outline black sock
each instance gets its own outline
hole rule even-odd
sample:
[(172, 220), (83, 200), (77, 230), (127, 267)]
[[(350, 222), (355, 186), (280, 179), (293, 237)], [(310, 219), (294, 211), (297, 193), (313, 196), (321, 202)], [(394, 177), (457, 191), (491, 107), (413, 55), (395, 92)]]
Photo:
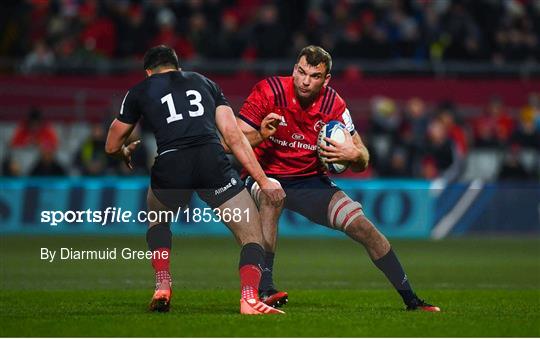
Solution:
[(275, 289), (273, 283), (273, 276), (272, 278), (273, 268), (274, 258), (275, 254), (272, 252), (265, 252), (264, 259), (264, 265), (263, 267), (261, 281), (259, 286), (259, 290), (263, 292)]
[(388, 253), (382, 257), (378, 259), (373, 261), (376, 266), (383, 272), (401, 296), (403, 300), (406, 305), (410, 304), (412, 300), (416, 297), (409, 283), (407, 276), (404, 271), (400, 263), (393, 250), (391, 248)]
[(166, 248), (170, 249), (172, 244), (172, 234), (168, 223), (161, 223), (151, 227), (147, 229), (146, 237), (148, 248), (152, 251), (161, 248)]
[(264, 250), (260, 244), (254, 243), (247, 243), (242, 247), (240, 257), (239, 268), (245, 265), (254, 265), (258, 267), (262, 270), (262, 268), (264, 261)]

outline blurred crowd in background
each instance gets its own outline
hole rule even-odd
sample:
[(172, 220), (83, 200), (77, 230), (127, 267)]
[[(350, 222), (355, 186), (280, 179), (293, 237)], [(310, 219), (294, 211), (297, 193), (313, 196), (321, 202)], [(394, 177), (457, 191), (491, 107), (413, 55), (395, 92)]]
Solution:
[(29, 72), (56, 63), (110, 59), (140, 58), (149, 46), (165, 43), (180, 51), (183, 59), (239, 59), (248, 60), (293, 57), (304, 45), (315, 44), (323, 46), (336, 58), (391, 59), (429, 60), (435, 62), (443, 60), (457, 60), (478, 61), (500, 64), (508, 62), (538, 62), (540, 58), (540, 2), (524, 0), (384, 0), (363, 1), (343, 0), (266, 1), (262, 0), (148, 0), (27, 0), (23, 1), (3, 1), (0, 17), (0, 54), (24, 59), (23, 70)]
[[(540, 97), (538, 93), (532, 93), (527, 104), (522, 107), (517, 117), (510, 115), (500, 97), (493, 97), (479, 116), (465, 117), (454, 102), (442, 102), (431, 108), (421, 98), (412, 98), (401, 105), (389, 98), (377, 97), (372, 99), (369, 118), (366, 123), (358, 122), (357, 127), (371, 153), (371, 166), (363, 177), (419, 178), (430, 179), (442, 178), (449, 181), (482, 177), (489, 180), (540, 180)], [(2, 168), (2, 176), (17, 176), (25, 173), (36, 176), (53, 175), (147, 175), (156, 152), (152, 133), (142, 121), (131, 137), (131, 141), (142, 137), (144, 142), (134, 155), (135, 170), (130, 172), (124, 164), (107, 156), (104, 152), (107, 129), (111, 120), (95, 124), (84, 123), (79, 130), (61, 138), (52, 124), (45, 119), (38, 108), (32, 108), (25, 120), (20, 121), (11, 134), (9, 147), (13, 153), (18, 149), (31, 149), (39, 151), (38, 159), (31, 164), (31, 168), (23, 170), (15, 157), (6, 154)], [(57, 151), (69, 141), (73, 146), (71, 152), (64, 146), (62, 152)], [(63, 163), (58, 160), (58, 153), (64, 154)]]
[[(538, 63), (540, 59), (540, 1), (516, 0), (378, 0), (367, 1), (339, 0), (269, 1), (255, 0), (42, 0), (3, 1), (0, 13), (0, 60), (18, 60), (17, 71), (25, 74), (54, 73), (56, 64), (80, 65), (103, 61), (140, 61), (147, 48), (159, 44), (167, 44), (175, 48), (183, 59), (209, 64), (219, 60), (231, 61), (280, 60), (292, 60), (301, 48), (309, 44), (322, 45), (336, 59), (373, 60), (405, 60), (430, 63), (462, 61), (493, 65)], [(473, 115), (459, 102), (425, 102), (417, 96), (401, 102), (388, 97), (375, 97), (366, 102), (362, 111), (350, 106), (356, 125), (371, 153), (371, 165), (363, 177), (396, 177), (456, 180), (471, 180), (479, 177), (488, 180), (540, 180), (540, 93), (531, 92), (527, 102), (510, 111), (496, 92), (488, 102), (479, 105)], [(135, 171), (129, 172), (123, 164), (106, 156), (103, 150), (108, 126), (112, 118), (98, 123), (82, 119), (76, 123), (66, 124), (50, 120), (37, 105), (18, 121), (0, 123), (0, 151), (3, 176), (36, 175), (146, 175), (155, 155), (155, 143), (143, 121), (132, 139), (142, 137), (144, 143), (135, 154)], [(7, 72), (0, 62), (0, 71)]]
[(529, 102), (520, 111), (516, 118), (511, 115), (500, 98), (493, 96), (478, 116), (466, 116), (454, 102), (445, 101), (428, 110), (427, 104), (418, 98), (412, 98), (400, 108), (390, 98), (375, 98), (372, 105), (371, 116), (366, 133), (371, 155), (372, 168), (375, 175), (385, 177), (412, 177), (428, 179), (444, 178), (449, 181), (481, 177), (485, 179), (512, 180), (540, 180), (540, 160), (537, 155), (540, 148), (540, 96), (533, 92), (529, 97)]

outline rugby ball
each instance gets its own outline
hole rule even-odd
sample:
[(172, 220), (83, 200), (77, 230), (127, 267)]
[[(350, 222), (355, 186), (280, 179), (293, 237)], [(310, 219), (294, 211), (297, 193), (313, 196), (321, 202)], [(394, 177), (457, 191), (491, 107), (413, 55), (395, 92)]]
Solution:
[(333, 163), (326, 163), (326, 157), (321, 155), (321, 145), (331, 145), (323, 139), (326, 137), (341, 143), (345, 141), (345, 133), (348, 133), (344, 124), (336, 120), (332, 120), (326, 124), (322, 127), (319, 133), (318, 140), (318, 155), (319, 159), (323, 165), (329, 172), (338, 174), (344, 172), (349, 166), (349, 162), (346, 161)]

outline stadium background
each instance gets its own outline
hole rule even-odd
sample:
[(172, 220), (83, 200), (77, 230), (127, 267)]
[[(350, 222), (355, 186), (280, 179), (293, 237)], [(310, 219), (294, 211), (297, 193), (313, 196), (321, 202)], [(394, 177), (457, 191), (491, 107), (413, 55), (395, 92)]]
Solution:
[[(86, 270), (72, 264), (47, 264), (38, 260), (40, 246), (113, 247), (127, 243), (144, 250), (145, 225), (117, 223), (104, 227), (93, 224), (64, 224), (54, 227), (38, 222), (41, 210), (80, 210), (120, 206), (133, 210), (144, 209), (148, 171), (156, 152), (153, 137), (143, 122), (133, 138), (142, 137), (143, 145), (135, 155), (136, 169), (132, 173), (103, 153), (106, 132), (127, 89), (142, 79), (141, 60), (146, 48), (163, 42), (177, 49), (183, 69), (200, 71), (220, 84), (236, 112), (256, 81), (270, 75), (289, 75), (298, 51), (307, 44), (320, 44), (334, 56), (331, 86), (346, 99), (357, 129), (370, 150), (372, 161), (369, 170), (359, 175), (349, 172), (334, 178), (339, 185), (363, 204), (367, 214), (393, 242), (421, 288), (430, 292), (446, 306), (461, 307), (458, 295), (466, 295), (477, 321), (493, 324), (504, 308), (523, 317), (488, 328), (462, 324), (463, 319), (450, 311), (444, 321), (466, 329), (456, 333), (422, 318), (418, 321), (434, 330), (429, 335), (538, 335), (540, 301), (540, 77), (540, 2), (527, 0), (483, 1), (418, 0), (414, 1), (214, 1), (120, 1), (32, 0), (2, 2), (0, 14), (0, 203), (2, 326), (9, 335), (82, 335), (77, 330), (51, 325), (60, 313), (53, 307), (59, 292), (81, 299), (78, 290), (96, 289), (100, 303), (87, 312), (102, 312), (108, 292), (127, 287), (134, 294), (114, 310), (142, 310), (133, 299), (144, 299), (152, 277), (147, 263), (109, 264), (85, 263)], [(340, 298), (368, 300), (375, 294), (386, 308), (396, 307), (386, 284), (361, 256), (355, 266), (335, 262), (334, 253), (350, 257), (362, 252), (334, 232), (312, 224), (294, 213), (285, 212), (280, 222), (280, 246), (277, 280), (307, 301), (325, 307), (317, 297), (329, 303)], [(236, 252), (226, 228), (220, 224), (180, 224), (172, 226), (179, 251), (196, 262), (175, 261), (187, 302), (197, 305), (201, 326), (182, 327), (182, 333), (171, 330), (163, 335), (215, 335), (204, 322), (220, 321), (196, 301), (210, 290), (234, 297)], [(305, 323), (314, 331), (273, 333), (278, 335), (404, 335), (397, 326), (368, 326), (369, 317), (361, 328), (347, 322), (339, 333)], [(83, 320), (92, 335), (151, 335), (142, 321), (138, 326), (104, 326), (93, 314)], [(36, 302), (42, 319), (34, 319), (28, 306), (9, 307), (16, 296)], [(224, 282), (209, 284), (206, 270), (199, 271), (198, 264), (218, 273)], [(223, 335), (266, 335), (218, 327)], [(488, 298), (495, 318), (487, 317), (478, 305)], [(295, 327), (306, 319), (288, 318)], [(293, 303), (290, 313), (306, 311)], [(19, 321), (7, 322), (8, 314), (18, 317)], [(64, 311), (77, 307), (64, 301)], [(415, 327), (412, 335), (427, 335)], [(119, 264), (129, 277), (118, 274)], [(90, 295), (79, 302), (92, 303)], [(349, 312), (360, 311), (349, 304)], [(132, 324), (133, 317), (120, 320)]]

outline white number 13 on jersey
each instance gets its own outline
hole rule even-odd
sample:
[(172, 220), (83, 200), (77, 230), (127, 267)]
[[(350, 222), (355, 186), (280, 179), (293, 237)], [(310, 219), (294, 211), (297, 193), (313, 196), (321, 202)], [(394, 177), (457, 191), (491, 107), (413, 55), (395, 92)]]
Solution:
[[(186, 91), (186, 96), (189, 100), (190, 106), (194, 106), (197, 108), (194, 111), (190, 110), (188, 112), (190, 117), (196, 117), (204, 115), (204, 108), (201, 103), (202, 97), (199, 91), (193, 90)], [(167, 124), (175, 121), (182, 120), (183, 118), (182, 114), (178, 114), (175, 107), (173, 102), (172, 93), (169, 93), (161, 98), (161, 103), (167, 103), (168, 110), (170, 115), (167, 119)], [(194, 99), (190, 99), (191, 96)]]

